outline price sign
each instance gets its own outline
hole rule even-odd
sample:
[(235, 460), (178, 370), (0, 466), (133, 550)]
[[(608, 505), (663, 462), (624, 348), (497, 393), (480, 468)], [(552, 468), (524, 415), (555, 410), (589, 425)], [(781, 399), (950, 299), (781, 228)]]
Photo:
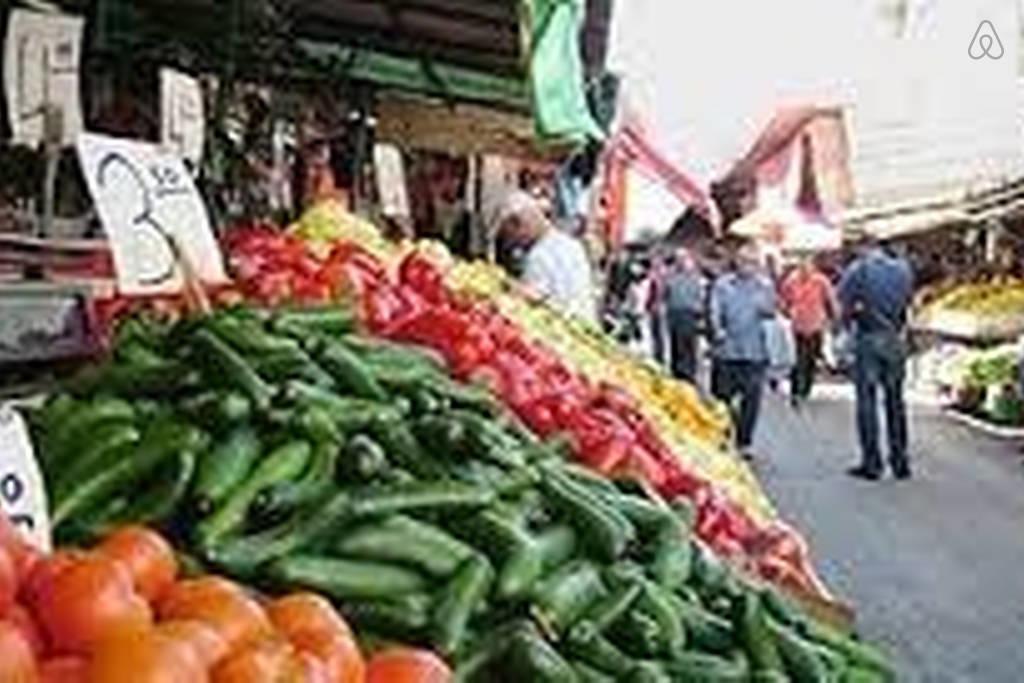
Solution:
[(0, 404), (0, 508), (16, 528), (20, 529), (31, 542), (42, 551), (49, 552), (51, 548), (51, 538), (46, 493), (24, 421), (10, 405)]
[(79, 68), (83, 22), (81, 18), (57, 14), (47, 14), (18, 9), (12, 11), (9, 19), (4, 60), (4, 81), (13, 140), (16, 144), (37, 145), (44, 137), (44, 107), (51, 104), (62, 112), (63, 144), (71, 145), (82, 128), (82, 117), (79, 96)]
[(197, 169), (202, 157), (205, 132), (204, 105), (202, 91), (197, 79), (170, 68), (164, 68), (160, 70), (161, 92), (161, 139), (166, 147), (190, 162)]
[(85, 177), (111, 245), (119, 289), (128, 294), (153, 294), (181, 292), (184, 280), (174, 253), (174, 244), (180, 249), (203, 282), (217, 285), (226, 281), (222, 257), (212, 232), (205, 206), (180, 157), (153, 144), (93, 134), (81, 134), (78, 140), (77, 151)]
[(380, 143), (375, 145), (373, 153), (374, 157), (374, 164), (382, 214), (391, 217), (407, 217), (411, 215), (409, 206), (403, 161), (400, 150), (393, 145)]

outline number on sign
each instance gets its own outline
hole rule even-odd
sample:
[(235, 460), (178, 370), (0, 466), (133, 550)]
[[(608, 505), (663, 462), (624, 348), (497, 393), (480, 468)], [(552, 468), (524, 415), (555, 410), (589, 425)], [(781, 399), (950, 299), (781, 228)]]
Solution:
[[(169, 234), (153, 216), (154, 206), (152, 197), (143, 175), (131, 161), (118, 152), (111, 152), (102, 158), (97, 167), (97, 181), (100, 187), (105, 187), (114, 168), (121, 168), (127, 172), (136, 186), (140, 200), (138, 208), (132, 219), (133, 226), (137, 231), (134, 239), (140, 242), (145, 241), (154, 242), (155, 250), (140, 249), (140, 253), (154, 253), (161, 254), (162, 258), (152, 258), (157, 265), (152, 269), (156, 273), (143, 275), (139, 280), (146, 285), (157, 285), (172, 279), (175, 273), (174, 254)], [(167, 178), (167, 173), (160, 174), (156, 168), (151, 168), (150, 172), (158, 182), (158, 196), (162, 196), (159, 190), (159, 183)], [(177, 174), (170, 170), (170, 175), (176, 178)]]

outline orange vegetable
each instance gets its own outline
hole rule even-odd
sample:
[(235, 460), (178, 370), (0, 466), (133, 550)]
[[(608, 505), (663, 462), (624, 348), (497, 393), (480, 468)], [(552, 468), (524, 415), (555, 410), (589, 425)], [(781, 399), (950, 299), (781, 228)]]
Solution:
[(98, 551), (123, 564), (129, 571), (136, 591), (149, 601), (158, 599), (161, 593), (174, 582), (178, 571), (178, 565), (172, 548), (163, 537), (153, 531), (141, 526), (128, 526), (116, 530), (99, 544)]
[(452, 677), (452, 673), (448, 666), (436, 655), (428, 651), (405, 648), (393, 648), (376, 653), (368, 663), (366, 679), (366, 683), (448, 683)]
[(99, 554), (86, 554), (70, 559), (56, 559), (53, 567), (48, 564), (42, 569), (45, 573), (33, 591), (31, 606), (41, 625), (49, 643), (57, 654), (86, 654), (99, 639), (115, 631), (133, 630), (148, 627), (153, 620), (149, 605), (134, 592), (128, 575), (119, 564)]
[(39, 677), (40, 683), (87, 683), (88, 660), (78, 657), (59, 657), (43, 661), (40, 666)]
[(272, 601), (267, 605), (266, 610), (271, 622), (278, 631), (290, 640), (292, 635), (306, 631), (312, 631), (337, 634), (349, 638), (354, 637), (349, 626), (325, 598), (314, 593), (295, 593)]
[(0, 619), (4, 616), (13, 604), (14, 604), (18, 586), (18, 579), (14, 563), (6, 549), (0, 545)]
[(211, 668), (227, 655), (228, 649), (227, 644), (214, 627), (204, 622), (196, 620), (172, 620), (159, 623), (156, 628), (157, 633), (165, 636), (187, 645), (193, 649), (206, 669)]
[(353, 638), (330, 632), (306, 630), (289, 635), (290, 642), (301, 652), (306, 652), (315, 656), (324, 663), (331, 683), (363, 683), (366, 672), (366, 665), (358, 646)]
[(184, 581), (170, 587), (160, 607), (160, 616), (165, 619), (189, 619), (202, 621), (212, 627), (222, 638), (229, 653), (265, 638), (273, 632), (270, 621), (260, 605), (234, 584), (228, 581), (204, 578)]
[(305, 667), (293, 648), (283, 640), (268, 639), (238, 650), (223, 661), (212, 672), (211, 683), (251, 683), (257, 681), (268, 683), (306, 683)]
[(205, 683), (208, 679), (206, 669), (192, 646), (177, 639), (158, 633), (155, 629), (114, 632), (100, 641), (89, 659), (86, 678), (91, 683)]
[(38, 675), (35, 658), (28, 643), (17, 628), (8, 622), (0, 621), (0, 680), (4, 683), (37, 683)]
[(26, 578), (42, 555), (38, 550), (31, 546), (10, 522), (4, 513), (0, 512), (0, 548), (4, 549), (9, 557), (13, 562), (18, 584)]
[(38, 657), (42, 655), (46, 649), (42, 632), (32, 615), (26, 608), (19, 604), (15, 604), (10, 609), (5, 618), (9, 622), (20, 631), (22, 636), (29, 645), (34, 655)]

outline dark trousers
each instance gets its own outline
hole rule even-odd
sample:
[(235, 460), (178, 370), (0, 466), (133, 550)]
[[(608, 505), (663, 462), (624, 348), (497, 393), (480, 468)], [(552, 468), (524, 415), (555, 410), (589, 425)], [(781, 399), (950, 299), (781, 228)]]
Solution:
[(670, 312), (668, 317), (671, 360), (670, 364), (672, 375), (677, 378), (692, 382), (697, 382), (698, 358), (699, 319), (696, 314), (681, 312)]
[(791, 391), (793, 399), (806, 399), (811, 395), (818, 364), (822, 350), (823, 336), (821, 332), (795, 335), (796, 361), (791, 376)]
[(908, 427), (904, 394), (905, 370), (907, 350), (905, 342), (900, 335), (887, 332), (859, 334), (855, 341), (854, 379), (856, 388), (856, 409), (858, 434), (862, 453), (862, 467), (874, 472), (882, 472), (883, 466), (879, 443), (878, 392), (882, 390), (887, 433), (889, 444), (889, 462), (894, 472), (907, 470)]
[(666, 341), (666, 322), (664, 314), (660, 312), (652, 312), (649, 317), (649, 329), (652, 340), (652, 348), (654, 357), (658, 364), (663, 366), (667, 366)]
[(731, 408), (736, 426), (738, 447), (743, 451), (752, 445), (759, 414), (767, 366), (762, 362), (742, 361), (716, 360), (712, 374), (712, 394)]

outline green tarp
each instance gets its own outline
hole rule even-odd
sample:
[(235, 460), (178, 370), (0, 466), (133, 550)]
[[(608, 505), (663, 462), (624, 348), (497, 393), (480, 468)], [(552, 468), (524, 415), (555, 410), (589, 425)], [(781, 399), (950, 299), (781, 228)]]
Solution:
[(543, 139), (566, 140), (581, 142), (589, 138), (603, 138), (603, 132), (594, 120), (586, 99), (583, 62), (580, 44), (580, 32), (585, 15), (585, 0), (523, 0), (529, 39), (529, 81), (534, 119), (538, 135)]

